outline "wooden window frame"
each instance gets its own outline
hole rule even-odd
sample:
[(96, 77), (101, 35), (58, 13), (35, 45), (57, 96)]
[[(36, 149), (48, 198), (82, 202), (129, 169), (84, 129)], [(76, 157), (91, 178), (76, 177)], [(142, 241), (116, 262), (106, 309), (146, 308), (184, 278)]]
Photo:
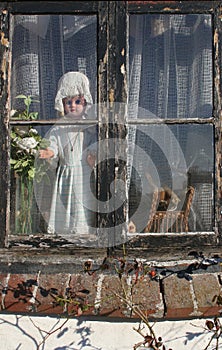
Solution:
[[(214, 118), (205, 122), (213, 123), (215, 130), (215, 227), (213, 233), (163, 234), (154, 235), (150, 234), (144, 235), (139, 234), (130, 239), (124, 246), (124, 252), (133, 258), (142, 258), (160, 260), (176, 260), (187, 257), (187, 253), (191, 250), (200, 250), (206, 253), (219, 253), (221, 246), (222, 221), (221, 210), (222, 206), (221, 191), (222, 187), (220, 174), (221, 162), (221, 121), (222, 117), (221, 86), (221, 66), (222, 10), (220, 1), (106, 1), (33, 1), (8, 1), (0, 4), (1, 18), (0, 16), (1, 34), (0, 59), (1, 64), (0, 91), (1, 100), (0, 107), (0, 128), (2, 135), (0, 142), (1, 155), (0, 182), (1, 193), (0, 202), (0, 261), (4, 262), (7, 253), (7, 261), (24, 259), (26, 255), (26, 261), (31, 261), (33, 254), (33, 249), (39, 251), (35, 261), (36, 265), (41, 264), (46, 255), (50, 257), (49, 261), (55, 263), (58, 259), (64, 263), (78, 264), (87, 259), (91, 258), (97, 260), (107, 255), (123, 254), (123, 246), (104, 248), (92, 248), (71, 246), (63, 248), (57, 240), (47, 241), (46, 247), (42, 248), (45, 239), (37, 237), (29, 237), (22, 239), (8, 237), (9, 225), (9, 188), (10, 184), (9, 167), (10, 154), (9, 149), (9, 127), (10, 73), (9, 18), (10, 14), (98, 14), (98, 102), (102, 104), (107, 101), (111, 102), (127, 103), (127, 78), (128, 18), (129, 14), (152, 13), (167, 13), (171, 14), (186, 13), (208, 13), (213, 16), (214, 26), (213, 60), (214, 68)], [(99, 116), (99, 137), (104, 138), (111, 123), (116, 121), (111, 116), (106, 116), (101, 112)], [(107, 169), (100, 167), (97, 176), (103, 176)], [(109, 169), (114, 169), (114, 162), (109, 162)], [(106, 221), (108, 226), (110, 219), (107, 215)], [(108, 191), (108, 185), (105, 185), (104, 191)], [(194, 121), (201, 124), (204, 120)], [(116, 157), (115, 165), (120, 161)], [(75, 255), (75, 263), (71, 257)], [(128, 122), (124, 119), (123, 126)], [(123, 212), (119, 214), (121, 219)], [(124, 66), (125, 70), (119, 69)], [(116, 132), (121, 133), (121, 129)]]
[[(200, 250), (208, 253), (213, 252), (217, 253), (220, 249), (221, 245), (221, 235), (222, 231), (221, 222), (221, 179), (220, 175), (221, 159), (221, 130), (220, 132), (221, 119), (221, 52), (221, 5), (219, 1), (203, 1), (160, 1), (156, 2), (150, 1), (127, 1), (127, 14), (134, 14), (154, 13), (169, 14), (211, 14), (213, 21), (213, 62), (214, 74), (213, 85), (213, 99), (214, 103), (213, 118), (194, 120), (188, 120), (188, 123), (194, 123), (200, 125), (204, 123), (213, 125), (215, 130), (215, 184), (215, 211), (214, 232), (210, 233), (209, 232), (178, 234), (139, 235), (130, 241), (127, 245), (128, 254), (135, 257), (141, 256), (142, 249), (144, 258), (145, 252), (154, 259), (163, 257), (163, 259), (172, 259), (186, 258), (190, 250)], [(184, 120), (165, 120), (162, 122), (170, 125), (187, 122)]]

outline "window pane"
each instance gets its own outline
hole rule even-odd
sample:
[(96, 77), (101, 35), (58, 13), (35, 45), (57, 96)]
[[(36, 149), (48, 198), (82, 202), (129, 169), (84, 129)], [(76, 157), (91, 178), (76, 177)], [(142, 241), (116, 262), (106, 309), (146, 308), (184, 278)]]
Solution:
[[(42, 15), (17, 15), (12, 17), (12, 87), (11, 148), (11, 232), (16, 234), (47, 233), (74, 233), (77, 225), (85, 228), (83, 233), (87, 232), (87, 227), (91, 225), (90, 212), (91, 207), (85, 210), (87, 200), (83, 201), (84, 191), (92, 186), (91, 191), (95, 189), (95, 179), (93, 165), (88, 163), (88, 155), (92, 150), (93, 158), (96, 150), (92, 144), (96, 142), (96, 127), (88, 125), (87, 119), (93, 119), (97, 118), (92, 107), (97, 98), (97, 49), (96, 16)], [(59, 186), (68, 191), (59, 194), (62, 198), (63, 211), (64, 217), (59, 219), (68, 225), (65, 232), (58, 231), (57, 227), (50, 231), (48, 226), (54, 209), (54, 218), (62, 212), (55, 206), (58, 201), (57, 190)], [(56, 125), (20, 125), (16, 119), (27, 120), (57, 119)], [(51, 149), (53, 149), (53, 162), (51, 157), (38, 160), (40, 150)], [(75, 184), (67, 188), (64, 180), (68, 175)], [(69, 175), (61, 174), (65, 167), (70, 170)], [(86, 119), (78, 126), (72, 125), (80, 120)]]
[[(174, 125), (170, 126), (164, 125), (146, 125), (134, 127), (130, 126), (128, 134), (130, 155), (128, 161), (129, 199), (129, 222), (133, 223), (136, 227), (136, 232), (164, 232), (199, 231), (212, 231), (213, 226), (213, 172), (214, 168), (213, 147), (213, 127), (208, 125)], [(189, 198), (186, 198), (186, 193), (190, 186), (194, 187), (194, 191)], [(188, 219), (187, 227), (184, 219), (184, 214)], [(131, 231), (135, 230), (132, 224)], [(187, 213), (183, 213), (187, 209)]]
[(97, 63), (96, 16), (47, 15), (17, 15), (12, 17), (12, 97), (12, 110), (19, 110), (23, 108), (22, 100), (15, 97), (19, 95), (33, 95), (40, 103), (33, 103), (30, 108), (39, 112), (38, 119), (46, 119), (55, 118), (54, 100), (55, 98), (58, 80), (63, 74), (69, 71), (78, 71), (86, 74), (90, 81), (91, 90), (93, 95), (93, 101), (96, 101), (97, 81)]
[[(130, 15), (130, 29), (129, 52), (130, 57), (129, 96), (129, 100), (133, 107), (131, 118), (139, 117), (178, 118), (203, 118), (212, 117), (212, 85), (213, 81), (212, 74), (212, 23), (211, 16), (204, 14), (174, 15), (164, 14), (160, 15), (154, 14), (146, 14), (142, 15)], [(137, 114), (138, 105), (147, 111), (145, 116)]]

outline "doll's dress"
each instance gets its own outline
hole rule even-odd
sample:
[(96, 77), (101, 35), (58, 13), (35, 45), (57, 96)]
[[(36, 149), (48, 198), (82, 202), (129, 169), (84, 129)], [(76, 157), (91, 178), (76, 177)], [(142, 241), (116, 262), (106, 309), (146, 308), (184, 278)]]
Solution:
[(84, 149), (85, 139), (85, 134), (84, 130), (76, 126), (58, 126), (53, 129), (50, 134), (50, 148), (54, 153), (54, 159), (57, 163), (55, 178), (55, 182), (53, 187), (50, 212), (48, 226), (48, 233), (52, 233), (64, 235), (69, 234), (88, 234), (94, 221), (93, 212), (95, 208), (95, 198), (93, 194), (91, 183), (92, 171), (86, 160), (86, 153)]

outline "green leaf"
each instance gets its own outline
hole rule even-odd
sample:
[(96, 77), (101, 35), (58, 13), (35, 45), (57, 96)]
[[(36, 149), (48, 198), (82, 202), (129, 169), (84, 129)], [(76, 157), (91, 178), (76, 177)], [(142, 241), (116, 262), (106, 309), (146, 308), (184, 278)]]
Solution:
[(38, 112), (30, 112), (29, 114), (29, 118), (32, 120), (36, 120), (38, 117)]
[(17, 163), (17, 160), (11, 158), (10, 160), (10, 164), (12, 164), (12, 165)]
[(28, 166), (29, 165), (29, 161), (27, 160), (22, 162), (22, 167), (24, 168)]
[(28, 108), (30, 106), (31, 102), (31, 97), (29, 96), (26, 97), (28, 98), (24, 99), (24, 103)]
[(14, 168), (15, 169), (22, 168), (23, 167), (22, 164), (23, 162), (20, 160), (19, 160), (15, 163)]
[(26, 99), (27, 97), (27, 96), (20, 94), (22, 95), (18, 95), (14, 98), (19, 99)]
[(10, 135), (10, 136), (13, 140), (17, 135), (13, 130)]
[(28, 172), (29, 179), (30, 178), (32, 178), (32, 180), (35, 176), (35, 168), (31, 168)]

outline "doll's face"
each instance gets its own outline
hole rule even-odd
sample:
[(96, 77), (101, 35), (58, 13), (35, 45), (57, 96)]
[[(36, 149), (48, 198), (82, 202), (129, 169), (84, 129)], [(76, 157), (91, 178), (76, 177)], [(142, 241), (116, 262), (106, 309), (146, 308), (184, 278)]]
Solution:
[(86, 104), (86, 100), (85, 102), (84, 96), (75, 96), (71, 97), (67, 97), (63, 99), (64, 111), (65, 115), (68, 117), (76, 119), (80, 118), (83, 114), (85, 110)]

